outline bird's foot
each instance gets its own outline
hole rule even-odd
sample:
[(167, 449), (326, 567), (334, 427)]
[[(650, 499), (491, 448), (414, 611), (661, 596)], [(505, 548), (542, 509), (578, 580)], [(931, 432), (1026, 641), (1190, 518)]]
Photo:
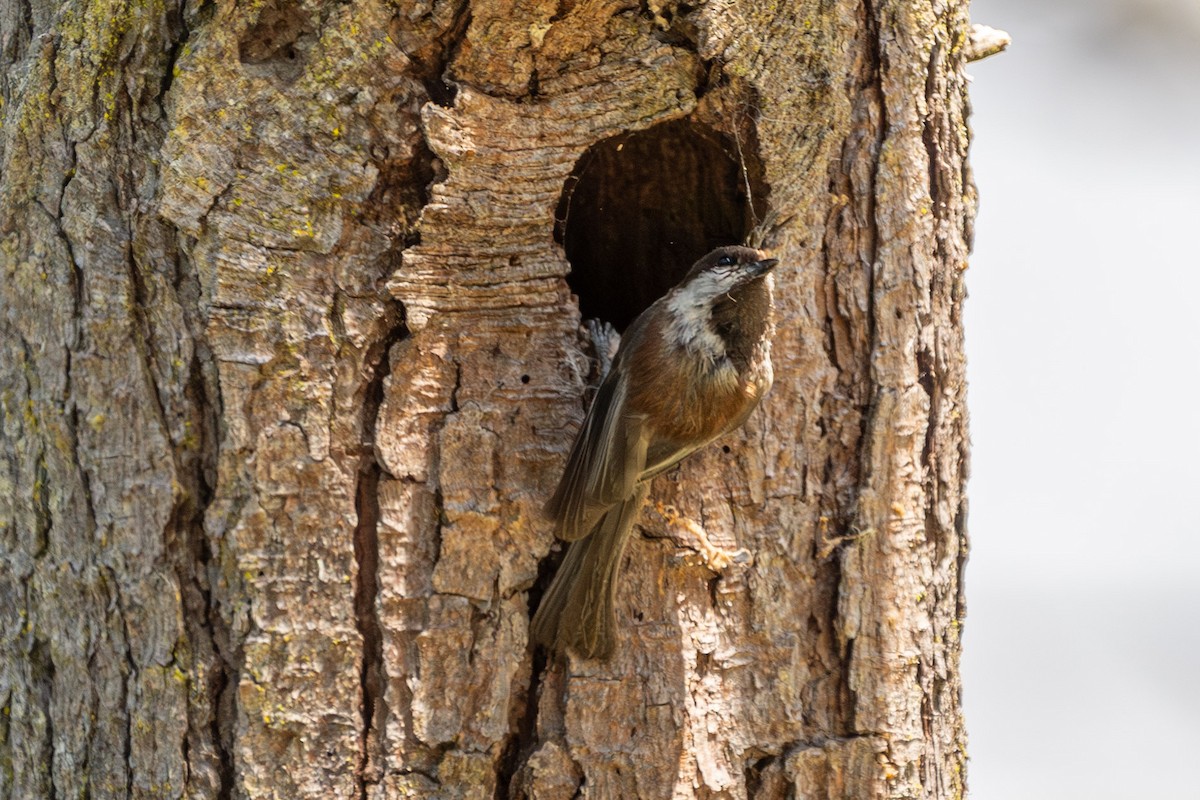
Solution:
[(584, 322), (598, 362), (598, 371), (600, 380), (604, 379), (610, 371), (621, 341), (621, 335), (610, 323), (595, 319), (589, 319)]

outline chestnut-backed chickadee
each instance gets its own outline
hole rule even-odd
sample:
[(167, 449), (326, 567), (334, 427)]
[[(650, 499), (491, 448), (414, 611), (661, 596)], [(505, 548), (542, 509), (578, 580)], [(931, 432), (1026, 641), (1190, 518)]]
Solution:
[(626, 330), (609, 373), (603, 380), (572, 447), (559, 485), (544, 509), (554, 523), (557, 537), (572, 543), (532, 621), (532, 637), (545, 646), (591, 658), (606, 658), (614, 649), (614, 596), (622, 555), (652, 479), (709, 442), (742, 424), (771, 385), (772, 280), (769, 274), (778, 261), (749, 247), (720, 247), (699, 260), (678, 285), (644, 311)]

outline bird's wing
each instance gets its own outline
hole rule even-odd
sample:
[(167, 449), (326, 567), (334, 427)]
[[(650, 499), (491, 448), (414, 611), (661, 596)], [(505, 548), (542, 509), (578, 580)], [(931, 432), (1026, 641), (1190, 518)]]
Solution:
[(630, 496), (645, 464), (647, 442), (643, 415), (626, 413), (625, 403), (627, 387), (622, 371), (614, 369), (601, 384), (573, 445), (562, 477), (554, 494), (546, 505), (546, 513), (556, 521), (556, 535), (565, 540), (572, 541), (586, 536), (605, 511)]
[(645, 467), (638, 480), (647, 481), (673, 467), (686, 457), (707, 445), (712, 439), (684, 444), (671, 440), (660, 439), (653, 442), (647, 449)]

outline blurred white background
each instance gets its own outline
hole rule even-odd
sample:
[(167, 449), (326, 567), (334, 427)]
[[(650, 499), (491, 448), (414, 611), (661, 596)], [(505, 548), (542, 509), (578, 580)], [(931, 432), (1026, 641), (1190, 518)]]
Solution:
[(966, 314), (973, 448), (964, 673), (972, 800), (1200, 799), (1200, 355), (1200, 0), (975, 0), (972, 21), (1006, 30), (1014, 40), (1007, 52), (971, 65), (974, 143), (972, 161), (981, 198)]

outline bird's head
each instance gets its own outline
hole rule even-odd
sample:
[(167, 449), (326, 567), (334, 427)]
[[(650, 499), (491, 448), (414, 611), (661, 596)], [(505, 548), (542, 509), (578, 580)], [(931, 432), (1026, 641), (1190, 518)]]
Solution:
[(771, 271), (779, 262), (760, 251), (749, 247), (728, 246), (716, 249), (697, 261), (682, 281), (648, 313), (662, 315), (665, 322), (661, 327), (670, 347), (687, 349), (711, 360), (735, 351), (746, 358), (750, 349), (770, 335), (773, 302)]
[(735, 299), (741, 290), (754, 284), (767, 276), (778, 263), (778, 259), (770, 258), (762, 251), (742, 246), (726, 246), (715, 249), (697, 261), (675, 290), (697, 305), (717, 302), (727, 295)]

